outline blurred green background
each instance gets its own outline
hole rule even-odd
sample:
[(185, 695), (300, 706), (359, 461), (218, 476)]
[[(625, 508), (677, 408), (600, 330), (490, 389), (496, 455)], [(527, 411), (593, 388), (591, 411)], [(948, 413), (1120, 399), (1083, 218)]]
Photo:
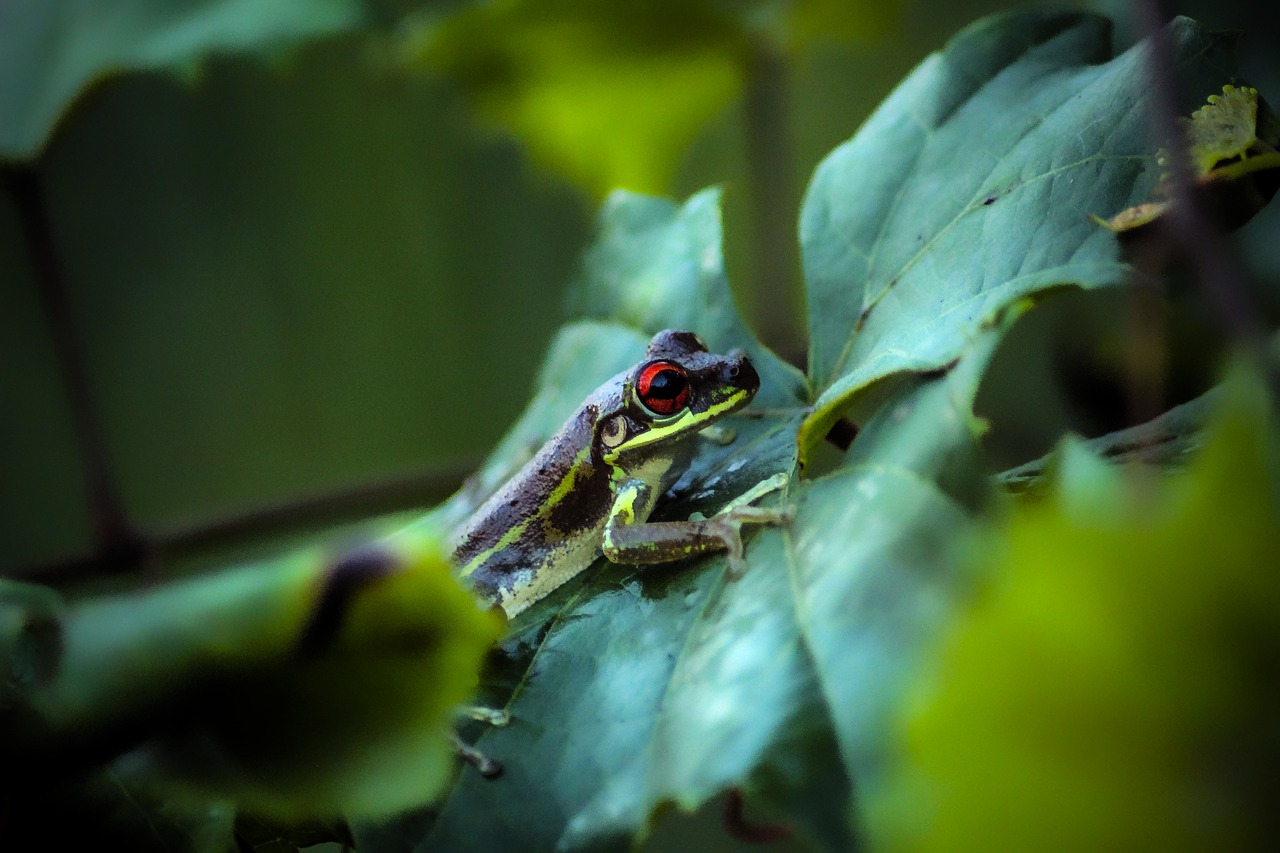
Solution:
[[(73, 103), (33, 162), (47, 193), (52, 229), (115, 480), (131, 518), (145, 530), (158, 530), (414, 472), (426, 473), (442, 497), (498, 438), (519, 412), (548, 341), (562, 318), (562, 295), (592, 234), (593, 213), (613, 175), (631, 188), (683, 197), (709, 184), (725, 185), (726, 254), (737, 297), (765, 341), (799, 364), (806, 347), (793, 225), (807, 176), (913, 65), (969, 21), (1009, 5), (989, 2), (653, 4), (645, 28), (596, 8), (577, 29), (563, 23), (590, 4), (556, 3), (534, 16), (518, 5), (368, 3), (359, 18), (327, 35), (250, 52), (221, 50), (179, 68), (104, 75)], [(89, 550), (91, 537), (69, 411), (11, 194), (0, 202), (0, 571)], [(1014, 464), (1045, 450), (1065, 423), (1092, 434), (1116, 427), (1115, 368), (1105, 352), (1124, 331), (1121, 302), (1091, 299), (1038, 315), (1050, 332), (1012, 335), (979, 404), (994, 425), (990, 448), (996, 465)], [(1208, 24), (1245, 30), (1241, 72), (1265, 93), (1280, 91), (1279, 28), (1263, 5), (1237, 1), (1179, 6)], [(1272, 318), (1280, 281), (1275, 204), (1238, 236)], [(0, 104), (39, 85), (59, 39), (57, 28), (0, 63)], [(1216, 374), (1213, 342), (1192, 329), (1190, 357), (1174, 364), (1169, 403), (1194, 395)], [(546, 108), (548, 88), (575, 96), (594, 77), (667, 86), (616, 105), (595, 86), (561, 116)], [(36, 0), (0, 10), (0, 40), (18, 38)], [(1105, 1), (1122, 44), (1136, 36), (1127, 5)], [(94, 4), (63, 4), (65, 28)], [(556, 139), (580, 146), (575, 157), (557, 157)], [(561, 57), (549, 33), (581, 49)], [(1074, 379), (1060, 370), (1064, 360), (1082, 365)], [(630, 69), (609, 78), (614, 59)]]

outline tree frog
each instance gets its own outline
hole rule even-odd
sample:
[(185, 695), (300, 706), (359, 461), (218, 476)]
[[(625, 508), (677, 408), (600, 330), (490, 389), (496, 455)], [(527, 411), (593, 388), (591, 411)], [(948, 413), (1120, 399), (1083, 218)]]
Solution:
[(601, 554), (615, 562), (629, 564), (661, 563), (727, 549), (733, 569), (741, 563), (742, 548), (739, 530), (742, 523), (781, 523), (787, 519), (783, 512), (746, 505), (780, 483), (776, 477), (746, 494), (707, 520), (648, 522), (658, 498), (680, 477), (692, 460), (699, 434), (720, 419), (747, 406), (759, 388), (759, 376), (742, 351), (714, 355), (692, 331), (664, 330), (653, 337), (641, 363), (601, 385), (513, 478), (488, 499), (463, 526), (453, 555), (463, 577), (481, 599), (514, 617), (585, 569)]

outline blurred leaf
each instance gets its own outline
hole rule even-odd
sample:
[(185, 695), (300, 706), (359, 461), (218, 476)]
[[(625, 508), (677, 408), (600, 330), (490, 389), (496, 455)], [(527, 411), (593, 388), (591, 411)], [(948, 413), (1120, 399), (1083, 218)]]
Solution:
[(1193, 112), (1190, 118), (1182, 120), (1193, 165), (1199, 175), (1205, 175), (1222, 161), (1243, 157), (1260, 142), (1257, 135), (1258, 95), (1257, 89), (1227, 85), (1222, 88), (1222, 94), (1209, 96), (1207, 104)]
[(1165, 469), (1183, 467), (1192, 453), (1201, 447), (1204, 439), (1203, 432), (1210, 414), (1220, 405), (1220, 390), (1216, 388), (1193, 400), (1171, 409), (1149, 422), (1087, 440), (1073, 439), (1046, 456), (1001, 473), (997, 479), (1012, 491), (1043, 490), (1057, 468), (1066, 464), (1062, 458), (1065, 448), (1074, 448), (1112, 463), (1139, 462)]
[(282, 825), (251, 815), (240, 814), (236, 817), (235, 832), (238, 841), (256, 853), (297, 853), (301, 850), (327, 842), (350, 844), (350, 837), (343, 822), (332, 823), (316, 821), (290, 825)]
[(68, 106), (90, 85), (110, 75), (129, 70), (156, 69), (190, 70), (210, 52), (257, 52), (348, 29), (360, 18), (360, 0), (188, 0), (180, 5), (164, 0), (9, 0), (0, 6), (0, 160), (35, 158)]
[[(895, 373), (937, 370), (963, 354), (984, 327), (997, 323), (1022, 301), (1064, 284), (1090, 288), (1121, 284), (1129, 274), (1114, 238), (1087, 221), (1091, 211), (1116, 209), (1147, 199), (1155, 178), (1142, 44), (1112, 59), (1108, 22), (1078, 13), (1025, 12), (994, 17), (972, 25), (917, 68), (849, 141), (835, 150), (816, 171), (802, 211), (800, 230), (809, 295), (811, 380), (819, 399), (801, 431), (801, 459), (806, 459), (837, 418), (875, 383)], [(1182, 76), (1193, 90), (1219, 89), (1230, 65), (1230, 40), (1207, 32), (1184, 18), (1170, 25)]]
[(78, 776), (55, 781), (26, 774), (22, 779), (4, 778), (4, 820), (0, 824), (0, 841), (6, 850), (98, 850), (106, 847), (138, 853), (237, 853), (233, 833), (234, 809), (226, 802), (186, 802), (169, 793), (131, 784), (106, 769), (85, 778)]
[(1185, 473), (1167, 477), (1148, 469), (1122, 473), (1075, 449), (1060, 458), (1057, 494), (1045, 502), (1020, 502), (974, 553), (988, 581), (969, 612), (943, 642), (937, 662), (907, 711), (901, 757), (892, 786), (871, 812), (879, 850), (1082, 849), (1248, 850), (1264, 848), (1273, 835), (1272, 806), (1277, 795), (1275, 717), (1280, 656), (1280, 582), (1275, 563), (1280, 549), (1280, 427), (1269, 394), (1257, 377), (1236, 375), (1224, 390), (1207, 441)]
[(62, 646), (61, 623), (65, 607), (59, 596), (50, 589), (40, 586), (14, 582), (0, 578), (0, 722), (10, 710), (10, 704), (18, 702), (24, 690), (48, 680), (55, 673)]
[(892, 12), (894, 4), (824, 0), (759, 0), (745, 3), (675, 0), (633, 3), (600, 3), (593, 0), (506, 0), (471, 5), (447, 16), (430, 13), (411, 22), (403, 49), (408, 62), (424, 65), (459, 79), (474, 93), (482, 113), (526, 141), (536, 160), (600, 197), (617, 187), (646, 192), (668, 192), (677, 163), (694, 137), (742, 88), (754, 41), (789, 42), (793, 49), (817, 36), (844, 37), (877, 28)]
[(473, 690), (480, 658), (501, 630), (494, 617), (481, 612), (452, 576), (438, 540), (421, 532), (406, 532), (347, 553), (302, 552), (275, 563), (256, 565), (129, 595), (91, 597), (68, 607), (61, 624), (62, 646), (55, 676), (22, 691), (31, 713), (4, 731), (0, 746), (10, 767), (70, 774), (142, 743), (115, 764), (129, 784), (163, 785), (168, 798), (182, 792), (232, 800), (249, 811), (285, 819), (382, 814), (431, 799), (446, 782), (453, 758), (445, 734), (455, 706)]

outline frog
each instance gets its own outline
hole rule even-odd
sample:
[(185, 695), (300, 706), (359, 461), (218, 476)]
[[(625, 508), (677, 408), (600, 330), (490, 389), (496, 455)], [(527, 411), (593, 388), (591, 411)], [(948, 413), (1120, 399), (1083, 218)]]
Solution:
[(785, 475), (770, 477), (708, 518), (696, 515), (686, 520), (649, 521), (661, 497), (679, 480), (697, 453), (700, 436), (723, 442), (733, 437), (716, 423), (747, 406), (760, 388), (760, 378), (747, 355), (738, 348), (724, 354), (713, 353), (695, 332), (667, 328), (652, 337), (640, 362), (598, 386), (520, 470), (482, 504), (462, 526), (452, 555), (462, 578), (482, 602), (512, 619), (591, 566), (601, 556), (612, 562), (631, 565), (654, 565), (717, 552), (727, 552), (732, 575), (743, 571), (742, 524), (784, 524), (790, 519), (785, 510), (752, 506), (760, 496), (785, 486)]

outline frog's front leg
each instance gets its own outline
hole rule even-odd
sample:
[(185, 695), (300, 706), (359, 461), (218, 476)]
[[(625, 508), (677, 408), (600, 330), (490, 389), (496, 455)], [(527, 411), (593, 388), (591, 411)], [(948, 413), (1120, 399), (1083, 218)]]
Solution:
[(672, 561), (691, 556), (727, 551), (731, 575), (739, 576), (744, 567), (740, 528), (744, 523), (786, 524), (790, 519), (790, 513), (784, 510), (762, 508), (745, 505), (766, 493), (781, 487), (777, 481), (766, 481), (742, 496), (748, 500), (735, 500), (714, 516), (683, 521), (646, 522), (656, 498), (653, 488), (641, 480), (631, 480), (619, 486), (603, 534), (602, 551), (613, 562), (633, 564), (652, 564)]
[(493, 779), (501, 776), (504, 771), (502, 764), (489, 757), (476, 748), (464, 742), (456, 732), (450, 730), (448, 734), (450, 743), (455, 753), (466, 762), (474, 767), (485, 779)]

